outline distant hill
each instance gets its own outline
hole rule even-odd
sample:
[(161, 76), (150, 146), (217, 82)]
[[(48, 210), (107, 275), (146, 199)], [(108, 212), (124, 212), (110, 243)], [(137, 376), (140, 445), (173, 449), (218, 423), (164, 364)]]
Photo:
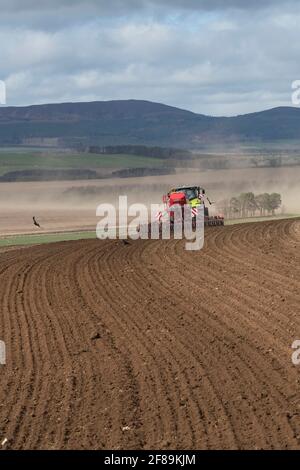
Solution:
[(10, 145), (85, 146), (137, 145), (160, 146), (191, 149), (199, 148), (203, 145), (226, 142), (243, 142), (272, 141), (288, 139), (299, 139), (300, 133), (300, 109), (291, 107), (281, 107), (259, 112), (233, 117), (212, 117), (198, 114), (162, 104), (135, 100), (116, 101), (81, 103), (68, 103), (39, 105), (24, 107), (0, 107), (0, 146)]

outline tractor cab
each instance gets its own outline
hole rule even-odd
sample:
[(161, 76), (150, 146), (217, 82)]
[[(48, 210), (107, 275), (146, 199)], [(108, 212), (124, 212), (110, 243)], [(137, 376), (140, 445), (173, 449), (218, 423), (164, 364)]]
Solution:
[(184, 203), (190, 204), (191, 207), (196, 207), (200, 205), (203, 201), (203, 195), (205, 194), (205, 190), (197, 186), (182, 186), (180, 187), (174, 188), (169, 191), (167, 195), (164, 199), (164, 202), (169, 203), (171, 199), (175, 198), (176, 200), (176, 194), (185, 195), (186, 202)]

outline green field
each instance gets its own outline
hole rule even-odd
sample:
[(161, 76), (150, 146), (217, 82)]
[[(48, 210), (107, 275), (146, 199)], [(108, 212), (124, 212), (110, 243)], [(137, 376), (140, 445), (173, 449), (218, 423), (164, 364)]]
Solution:
[(58, 233), (42, 234), (34, 235), (36, 234), (10, 236), (4, 237), (0, 237), (0, 247), (19, 246), (33, 245), (40, 244), (50, 243), (64, 241), (68, 241), (86, 239), (95, 239), (96, 235), (95, 231), (86, 231), (82, 232), (68, 232)]
[(46, 169), (50, 170), (61, 169), (90, 169), (94, 170), (109, 169), (138, 168), (155, 168), (163, 166), (163, 159), (123, 154), (108, 155), (81, 153), (58, 153), (51, 151), (44, 152), (31, 150), (16, 151), (15, 149), (3, 149), (0, 153), (0, 176), (11, 171), (38, 169)]

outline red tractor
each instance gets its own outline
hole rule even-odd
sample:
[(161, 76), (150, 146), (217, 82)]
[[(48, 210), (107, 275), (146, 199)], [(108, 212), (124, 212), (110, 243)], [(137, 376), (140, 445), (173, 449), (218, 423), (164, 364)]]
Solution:
[[(190, 205), (192, 213), (192, 218), (195, 219), (199, 209), (204, 204), (204, 222), (206, 226), (224, 226), (224, 218), (222, 215), (214, 216), (210, 216), (208, 208), (206, 205), (206, 199), (210, 205), (212, 204), (208, 197), (206, 197), (204, 189), (197, 186), (181, 186), (170, 190), (167, 195), (163, 196), (163, 201), (165, 205), (166, 212), (170, 214), (170, 219), (173, 220), (174, 218), (174, 212), (172, 212), (171, 207), (174, 205), (181, 206), (183, 211), (184, 205)], [(161, 219), (163, 215), (161, 212)]]

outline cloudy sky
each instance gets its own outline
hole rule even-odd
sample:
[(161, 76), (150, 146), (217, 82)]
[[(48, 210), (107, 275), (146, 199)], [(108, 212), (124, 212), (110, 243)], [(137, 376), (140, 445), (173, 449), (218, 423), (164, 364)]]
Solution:
[(50, 102), (83, 101), (121, 99), (144, 99), (160, 102), (211, 115), (232, 115), (255, 111), (282, 105), (291, 105), (291, 82), (300, 78), (300, 1), (293, 0), (89, 0), (0, 0), (0, 79), (6, 81), (8, 105), (24, 105)]

